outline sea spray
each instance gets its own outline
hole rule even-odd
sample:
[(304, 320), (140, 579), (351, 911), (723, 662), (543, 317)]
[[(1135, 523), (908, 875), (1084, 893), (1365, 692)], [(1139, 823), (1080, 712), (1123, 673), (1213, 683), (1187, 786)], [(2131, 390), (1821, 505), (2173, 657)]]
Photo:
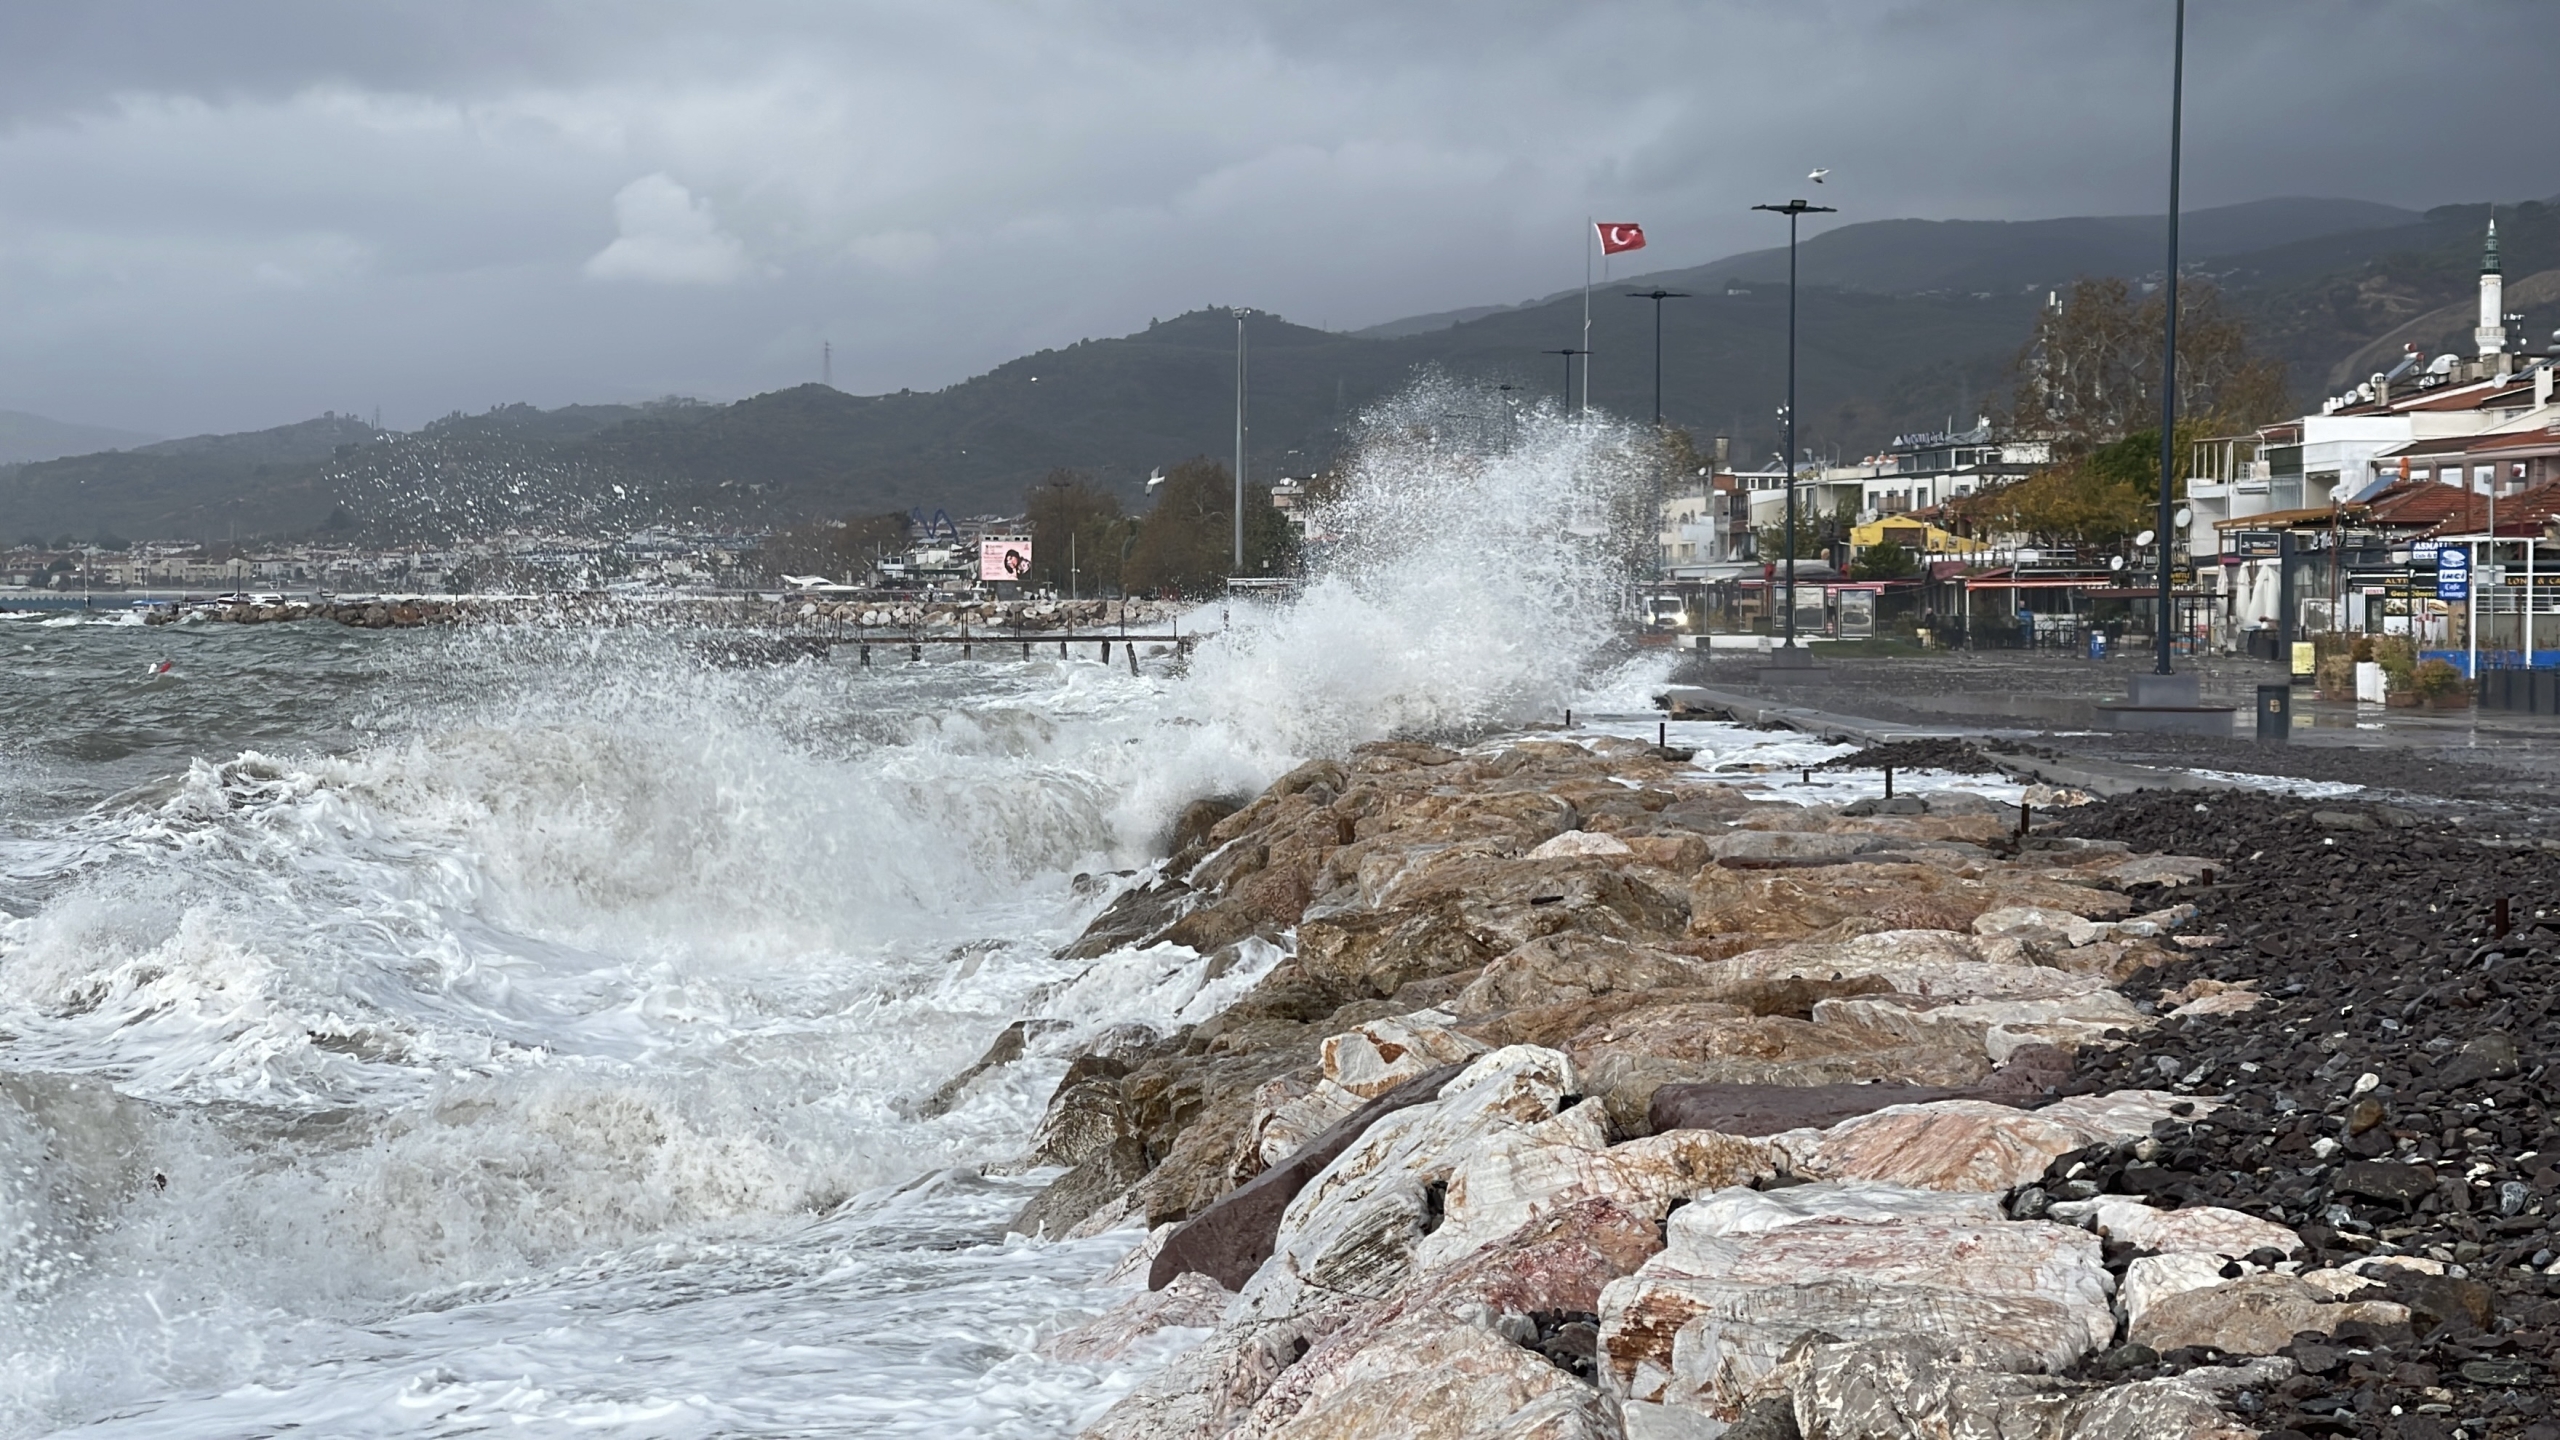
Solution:
[[(0, 1436), (105, 1420), (158, 1434), (447, 1433), (503, 1422), (735, 1433), (1061, 1434), (1127, 1378), (1038, 1362), (1028, 1348), (1114, 1248), (993, 1244), (1035, 1182), (977, 1169), (1017, 1154), (1078, 1034), (1202, 1018), (1278, 957), (1265, 945), (1212, 981), (1201, 958), (1170, 948), (1067, 963), (1054, 954), (1198, 795), (1250, 792), (1301, 759), (1397, 732), (1456, 733), (1560, 712), (1609, 648), (1652, 463), (1642, 433), (1504, 404), (1502, 393), (1430, 381), (1366, 418), (1320, 518), (1313, 576), (1292, 603), (1238, 606), (1183, 670), (1156, 656), (1138, 677), (1079, 657), (733, 667), (705, 662), (695, 632), (557, 624), (352, 634), (325, 627), (21, 627), (24, 684), (0, 695), (11, 745), (0, 849), (0, 1247)], [(915, 1104), (1027, 1014), (1068, 1025), (928, 1118)], [(177, 681), (140, 689), (143, 662), (175, 653)]]
[(1397, 734), (1447, 734), (1556, 715), (1588, 679), (1622, 617), (1663, 457), (1649, 436), (1617, 421), (1565, 415), (1548, 406), (1512, 407), (1503, 391), (1432, 376), (1364, 416), (1330, 494), (1312, 509), (1309, 577), (1297, 598), (1280, 606), (1237, 605), (1227, 633), (1202, 650), (1190, 686), (1201, 708), (1260, 736), (1265, 747), (1299, 755), (1339, 754), (1355, 743)]

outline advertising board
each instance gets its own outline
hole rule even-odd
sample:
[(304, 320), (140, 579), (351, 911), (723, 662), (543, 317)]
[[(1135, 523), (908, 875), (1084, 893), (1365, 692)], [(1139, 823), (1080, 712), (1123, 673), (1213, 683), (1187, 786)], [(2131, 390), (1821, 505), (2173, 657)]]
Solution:
[(1032, 538), (1028, 536), (987, 536), (980, 540), (979, 579), (983, 582), (1008, 582), (1021, 583), (1027, 581), (1031, 564)]

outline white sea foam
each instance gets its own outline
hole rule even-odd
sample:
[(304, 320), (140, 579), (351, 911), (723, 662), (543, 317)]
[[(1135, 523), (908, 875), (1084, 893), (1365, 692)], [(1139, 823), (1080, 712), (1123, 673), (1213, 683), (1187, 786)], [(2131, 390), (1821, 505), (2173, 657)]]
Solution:
[[(1115, 888), (1088, 878), (1143, 867), (1181, 803), (1253, 790), (1301, 759), (1395, 732), (1466, 733), (1654, 683), (1657, 658), (1593, 673), (1624, 587), (1624, 533), (1641, 468), (1634, 431), (1485, 408), (1501, 397), (1435, 384), (1380, 412), (1323, 523), (1336, 537), (1294, 605), (1241, 605), (1182, 668), (1155, 661), (1138, 677), (1085, 659), (723, 669), (698, 662), (679, 635), (521, 628), (345, 639), (309, 626), (191, 633), (192, 705), (301, 705), (293, 733), (174, 768), (83, 812), (0, 819), (0, 1019), (1, 1436), (82, 1424), (138, 1435), (462, 1433), (504, 1423), (543, 1432), (1058, 1435), (1127, 1387), (1130, 1371), (1041, 1361), (1032, 1340), (1103, 1301), (1080, 1290), (1129, 1240), (1038, 1247), (995, 1237), (1033, 1182), (974, 1174), (1017, 1153), (1078, 1037), (1118, 1023), (1169, 1026), (1215, 1013), (1281, 956), (1257, 943), (1213, 980), (1207, 958), (1170, 945), (1070, 963), (1054, 954)], [(1063, 1021), (928, 1119), (916, 1107), (1013, 1019)], [(124, 673), (149, 638), (118, 620), (46, 643), (103, 646), (100, 673)], [(1485, 418), (1461, 445), (1438, 420), (1471, 407)], [(87, 774), (12, 775), (12, 798)]]

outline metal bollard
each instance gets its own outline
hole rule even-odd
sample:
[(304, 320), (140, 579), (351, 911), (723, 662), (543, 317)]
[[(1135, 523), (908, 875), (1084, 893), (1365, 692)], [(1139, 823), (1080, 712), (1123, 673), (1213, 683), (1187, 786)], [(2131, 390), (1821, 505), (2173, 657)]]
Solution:
[(1886, 765), (1883, 769), (1884, 798), (1888, 800), (1894, 798), (1893, 769)]
[(2285, 743), (2289, 741), (2291, 690), (2290, 684), (2262, 685), (2257, 686), (2256, 737), (2262, 743)]

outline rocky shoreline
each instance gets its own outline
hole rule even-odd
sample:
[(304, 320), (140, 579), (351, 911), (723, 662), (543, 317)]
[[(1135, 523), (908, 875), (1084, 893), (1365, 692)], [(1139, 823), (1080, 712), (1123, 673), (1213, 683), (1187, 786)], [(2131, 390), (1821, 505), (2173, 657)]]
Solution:
[(1205, 801), (1183, 817), (1172, 861), (1100, 916), (1072, 954), (1162, 943), (1196, 950), (1212, 976), (1259, 975), (1236, 1001), (1196, 1025), (1105, 1034), (1072, 1060), (1024, 1163), (1067, 1168), (1015, 1221), (1022, 1234), (1149, 1233), (1112, 1281), (1150, 1288), (1049, 1347), (1091, 1361), (1198, 1335), (1086, 1430), (1087, 1437), (2048, 1437), (2560, 1434), (2548, 1418), (2560, 1135), (2544, 1141), (2544, 917), (2510, 904), (2510, 939), (2488, 945), (2497, 894), (2547, 893), (2560, 857), (2392, 808), (2182, 790), (2057, 809), (2073, 797), (2030, 792), (2027, 811), (1954, 788), (1835, 806), (1777, 803), (1639, 742), (1525, 737), (1462, 752), (1400, 742), (1301, 767), (1241, 809)]

